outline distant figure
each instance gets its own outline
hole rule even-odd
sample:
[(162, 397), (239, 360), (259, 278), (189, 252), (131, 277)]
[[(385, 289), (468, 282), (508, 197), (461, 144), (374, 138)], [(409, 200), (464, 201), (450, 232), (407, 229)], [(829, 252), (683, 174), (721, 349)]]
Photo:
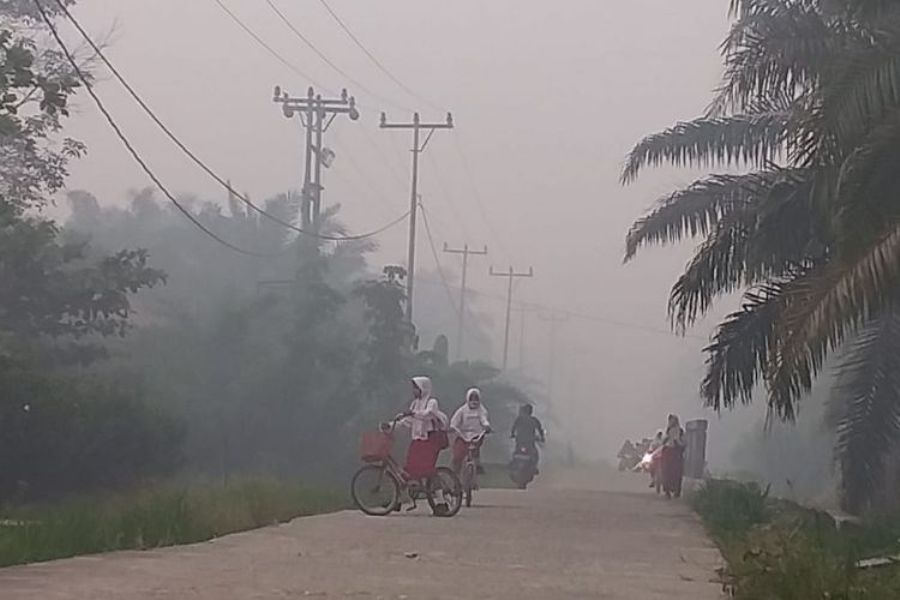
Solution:
[(533, 406), (530, 404), (524, 404), (520, 409), (519, 414), (514, 423), (512, 428), (511, 437), (515, 439), (517, 446), (527, 449), (533, 460), (534, 471), (537, 475), (537, 467), (539, 459), (538, 451), (536, 445), (538, 441), (542, 443), (545, 441), (545, 432), (541, 423), (537, 418), (533, 416)]
[(625, 471), (633, 468), (636, 463), (636, 457), (639, 456), (637, 447), (627, 438), (617, 455), (619, 459), (618, 470), (621, 471)]
[(685, 448), (684, 437), (684, 432), (676, 415), (669, 414), (667, 428), (664, 435), (662, 450), (662, 465), (663, 487), (667, 498), (680, 497), (682, 490), (682, 484), (684, 469), (684, 452)]

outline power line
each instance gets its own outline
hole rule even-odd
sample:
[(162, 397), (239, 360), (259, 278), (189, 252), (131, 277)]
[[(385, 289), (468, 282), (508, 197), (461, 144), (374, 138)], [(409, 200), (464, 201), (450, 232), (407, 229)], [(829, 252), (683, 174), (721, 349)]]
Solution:
[(281, 9), (280, 10), (273, 0), (264, 0), (271, 9), (296, 37), (304, 43), (309, 48), (324, 62), (339, 74), (361, 89), (374, 99), (404, 110), (411, 110), (410, 108), (395, 102), (371, 90), (367, 86), (356, 79), (333, 61), (323, 52), (305, 35), (300, 31)]
[[(708, 341), (708, 338), (699, 335), (689, 334), (676, 335), (671, 331), (603, 316), (590, 314), (538, 303), (521, 301), (516, 303), (521, 307), (526, 308), (542, 309), (551, 312), (565, 314), (573, 318), (607, 324), (629, 329), (642, 331), (665, 336), (669, 338), (675, 338), (679, 337), (704, 341)], [(506, 300), (500, 295), (482, 292), (477, 290), (472, 290), (473, 294), (499, 301)]]
[(114, 76), (150, 118), (183, 153), (217, 183), (235, 197), (239, 199), (252, 210), (273, 222), (298, 233), (326, 241), (350, 241), (363, 239), (374, 236), (399, 223), (409, 214), (408, 212), (384, 226), (364, 234), (335, 236), (322, 234), (304, 229), (277, 217), (269, 213), (252, 202), (243, 194), (235, 190), (230, 183), (214, 171), (176, 136), (172, 131), (155, 113), (106, 56), (102, 50), (90, 36), (77, 19), (71, 13), (60, 0), (54, 0), (66, 17), (72, 24)]
[(464, 172), (472, 189), (473, 195), (480, 213), (492, 237), (496, 240), (502, 251), (508, 255), (510, 254), (509, 250), (502, 238), (494, 227), (487, 213), (481, 192), (475, 181), (474, 177), (467, 158), (462, 148), (460, 138), (458, 132), (453, 137), (455, 147), (462, 163)]
[(326, 0), (320, 0), (320, 2), (340, 27), (355, 44), (370, 60), (375, 66), (387, 76), (397, 85), (413, 97), (423, 102), (436, 110), (442, 110), (427, 99), (423, 97), (407, 86), (388, 69), (362, 42), (342, 19), (332, 8)]
[[(272, 257), (281, 253), (272, 254), (260, 253), (244, 249), (229, 242), (210, 230), (179, 202), (155, 174), (132, 145), (95, 91), (93, 86), (78, 65), (74, 57), (62, 39), (40, 0), (33, 0), (41, 15), (50, 30), (53, 37), (73, 69), (76, 75), (95, 103), (116, 135), (144, 172), (174, 206), (191, 222), (208, 236), (219, 243), (235, 251), (249, 256), (262, 257)], [(57, 0), (57, 4), (63, 5)]]
[[(297, 74), (309, 80), (314, 84), (327, 92), (334, 94), (335, 92), (324, 86), (302, 71), (273, 48), (245, 23), (232, 11), (225, 6), (221, 0), (214, 0), (219, 6), (238, 26), (277, 60)], [(369, 90), (365, 86), (341, 69), (313, 44), (287, 17), (271, 0), (266, 0), (269, 5), (291, 30), (299, 38), (336, 71), (347, 78), (376, 99), (387, 100), (387, 103), (407, 110), (409, 109), (395, 102), (390, 101)], [(360, 104), (359, 108), (365, 110), (366, 107)], [(394, 169), (393, 165), (389, 164), (389, 168)], [(369, 133), (363, 132), (368, 137)], [(382, 159), (387, 160), (379, 154)]]
[(425, 208), (423, 204), (419, 201), (419, 206), (422, 210), (423, 224), (424, 224), (432, 255), (434, 259), (438, 273), (448, 297), (450, 304), (459, 319), (459, 310), (456, 306), (451, 289), (446, 279), (439, 257), (432, 234)]
[(294, 64), (288, 60), (271, 46), (246, 24), (230, 9), (220, 0), (213, 0), (231, 19), (235, 23), (248, 35), (277, 60), (286, 67), (298, 75), (325, 89), (325, 87), (320, 84)]
[(439, 192), (439, 196), (447, 207), (466, 239), (472, 239), (471, 233), (460, 213), (462, 211), (455, 210), (451, 203), (448, 191), (448, 187), (439, 167), (438, 163), (431, 154), (426, 154), (426, 159), (430, 163)]

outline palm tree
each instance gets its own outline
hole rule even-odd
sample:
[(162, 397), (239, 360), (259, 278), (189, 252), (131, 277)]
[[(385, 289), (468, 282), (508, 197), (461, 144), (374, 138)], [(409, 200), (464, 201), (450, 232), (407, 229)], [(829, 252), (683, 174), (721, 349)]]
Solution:
[(884, 467), (884, 458), (900, 438), (900, 374), (879, 352), (884, 348), (900, 349), (900, 328), (895, 321), (900, 301), (900, 112), (900, 5), (890, 0), (732, 0), (733, 25), (722, 47), (726, 75), (705, 115), (645, 138), (631, 151), (621, 179), (631, 183), (647, 166), (665, 165), (721, 168), (729, 173), (710, 175), (664, 198), (629, 230), (626, 245), (626, 261), (647, 244), (667, 244), (687, 238), (702, 238), (700, 246), (671, 291), (669, 308), (674, 328), (682, 330), (695, 322), (722, 295), (742, 290), (744, 305), (719, 325), (707, 350), (707, 372), (700, 390), (706, 404), (717, 410), (751, 402), (756, 388), (764, 386), (771, 416), (792, 421), (798, 404), (829, 356), (840, 348), (842, 382), (834, 398), (839, 457), (848, 506), (860, 509), (872, 498)]

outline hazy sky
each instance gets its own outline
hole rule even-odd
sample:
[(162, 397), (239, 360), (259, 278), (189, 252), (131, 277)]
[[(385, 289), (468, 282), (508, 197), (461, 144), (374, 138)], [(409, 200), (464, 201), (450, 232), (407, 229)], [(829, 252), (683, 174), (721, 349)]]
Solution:
[[(223, 0), (241, 19), (300, 70), (333, 93), (346, 85), (364, 107), (361, 121), (336, 120), (325, 141), (338, 154), (334, 167), (325, 173), (326, 203), (342, 203), (341, 217), (355, 232), (374, 228), (402, 214), (408, 207), (409, 135), (405, 132), (378, 130), (377, 113), (385, 109), (392, 120), (409, 120), (411, 107), (420, 110), (424, 119), (440, 119), (451, 109), (458, 129), (436, 134), (422, 160), (421, 189), (438, 243), (488, 245), (492, 255), (472, 266), (472, 287), (502, 295), (504, 281), (487, 277), (487, 264), (535, 268), (536, 278), (518, 285), (519, 298), (663, 331), (667, 329), (665, 307), (668, 290), (690, 249), (652, 250), (632, 264), (622, 266), (623, 239), (629, 224), (663, 193), (690, 180), (690, 173), (651, 172), (636, 185), (623, 189), (617, 179), (626, 152), (643, 135), (702, 112), (722, 71), (717, 48), (728, 26), (725, 0), (540, 0), (331, 0), (331, 5), (391, 71), (430, 104), (411, 96), (376, 69), (329, 17), (319, 0), (272, 0), (312, 42), (378, 98), (336, 73), (299, 41), (262, 0)], [(298, 186), (302, 174), (300, 122), (286, 120), (271, 99), (274, 84), (298, 95), (311, 83), (276, 60), (241, 30), (212, 0), (81, 0), (75, 13), (97, 37), (114, 30), (109, 56), (173, 130), (216, 170), (257, 199)], [(686, 339), (603, 322), (572, 319), (560, 331), (557, 366), (560, 410), (583, 451), (606, 455), (622, 438), (660, 425), (669, 407), (691, 416), (701, 414), (696, 393), (707, 328)], [(106, 203), (123, 202), (126, 190), (148, 184), (88, 103), (82, 97), (71, 134), (87, 142), (91, 154), (74, 166), (70, 186), (92, 190)], [(152, 166), (174, 191), (221, 198), (223, 193), (161, 136), (112, 80), (106, 79), (98, 89)], [(529, 356), (537, 376), (547, 376), (548, 324), (533, 318), (528, 324)], [(404, 263), (406, 231), (402, 225), (382, 236), (376, 262)], [(423, 235), (419, 263), (434, 268)], [(501, 303), (485, 303), (482, 307), (500, 316)], [(445, 267), (452, 271), (458, 262), (446, 256)], [(465, 171), (461, 153), (467, 158), (472, 178)]]

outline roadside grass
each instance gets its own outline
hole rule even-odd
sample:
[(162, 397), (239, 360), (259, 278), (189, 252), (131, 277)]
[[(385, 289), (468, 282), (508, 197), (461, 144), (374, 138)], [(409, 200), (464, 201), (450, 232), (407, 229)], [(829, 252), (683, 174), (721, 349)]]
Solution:
[(205, 541), (224, 535), (288, 521), (297, 517), (344, 509), (348, 505), (345, 494), (270, 480), (251, 480), (222, 485), (185, 486), (166, 484), (113, 495), (72, 499), (57, 504), (0, 510), (0, 567), (127, 549), (146, 549)]
[(724, 589), (733, 597), (742, 600), (772, 599), (785, 600), (894, 600), (900, 597), (900, 567), (889, 566), (863, 570), (857, 567), (857, 560), (878, 556), (892, 555), (900, 552), (900, 518), (888, 516), (874, 517), (854, 525), (846, 524), (839, 529), (830, 515), (770, 497), (767, 490), (756, 484), (721, 480), (709, 480), (692, 495), (690, 501), (721, 550), (728, 567), (722, 572)]

